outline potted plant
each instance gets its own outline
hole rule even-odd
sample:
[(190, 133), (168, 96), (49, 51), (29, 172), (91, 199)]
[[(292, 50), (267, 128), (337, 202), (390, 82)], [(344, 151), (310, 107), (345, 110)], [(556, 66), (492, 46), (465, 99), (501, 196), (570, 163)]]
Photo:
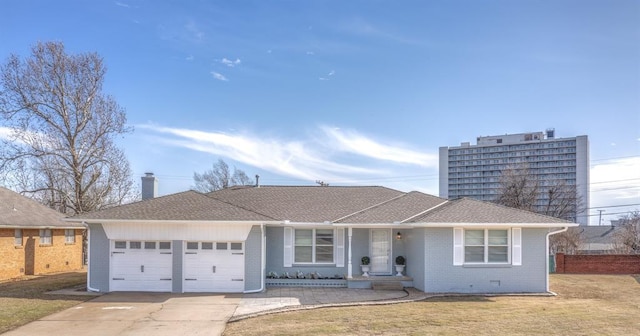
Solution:
[(403, 272), (405, 267), (406, 261), (405, 257), (401, 256), (397, 256), (395, 260), (395, 268), (397, 273), (396, 276), (403, 276), (402, 272)]
[(370, 258), (367, 256), (363, 256), (361, 259), (362, 276), (367, 277), (369, 276), (368, 272), (370, 271), (370, 265), (369, 267), (370, 262)]

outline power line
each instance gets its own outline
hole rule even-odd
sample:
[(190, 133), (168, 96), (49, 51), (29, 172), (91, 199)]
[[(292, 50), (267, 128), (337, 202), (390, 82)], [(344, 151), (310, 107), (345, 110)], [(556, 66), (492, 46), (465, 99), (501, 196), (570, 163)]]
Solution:
[(589, 183), (592, 184), (590, 185), (595, 184), (610, 183), (621, 182), (637, 180), (640, 180), (640, 178), (629, 178), (631, 179), (614, 180), (606, 181), (593, 182)]
[(635, 206), (639, 206), (640, 204), (640, 203), (637, 203), (633, 204), (617, 205), (605, 206), (591, 207), (587, 209), (592, 209), (607, 208), (620, 207)]
[(627, 156), (615, 157), (599, 159), (591, 159), (590, 162), (602, 161), (606, 161), (619, 159), (630, 158), (636, 158), (640, 157), (640, 155), (633, 155), (631, 156)]

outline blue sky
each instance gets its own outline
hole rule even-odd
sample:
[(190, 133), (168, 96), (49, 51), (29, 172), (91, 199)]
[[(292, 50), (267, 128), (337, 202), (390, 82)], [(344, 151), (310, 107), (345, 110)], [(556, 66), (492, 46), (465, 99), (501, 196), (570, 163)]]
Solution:
[(70, 52), (96, 51), (103, 57), (108, 68), (104, 91), (114, 96), (127, 111), (128, 121), (136, 130), (121, 140), (136, 177), (151, 170), (159, 177), (161, 195), (189, 189), (194, 171), (202, 172), (220, 157), (250, 175), (260, 174), (262, 184), (312, 184), (319, 179), (334, 185), (382, 185), (406, 191), (417, 190), (438, 195), (438, 147), (475, 141), (476, 136), (539, 131), (555, 127), (557, 138), (588, 134), (591, 148), (591, 213), (604, 208), (607, 220), (633, 207), (602, 207), (640, 203), (640, 1), (144, 1), (21, 1), (9, 0), (1, 3), (5, 14), (0, 22), (0, 59), (12, 53), (26, 56), (37, 41), (62, 40)]

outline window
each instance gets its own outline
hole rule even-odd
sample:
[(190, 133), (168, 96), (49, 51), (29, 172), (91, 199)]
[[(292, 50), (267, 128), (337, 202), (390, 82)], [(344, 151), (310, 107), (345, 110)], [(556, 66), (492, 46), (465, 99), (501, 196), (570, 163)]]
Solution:
[(334, 233), (333, 229), (295, 229), (294, 248), (294, 262), (299, 263), (334, 263)]
[(23, 244), (23, 234), (22, 229), (15, 229), (14, 235), (15, 239), (15, 243), (13, 243), (17, 246), (22, 246)]
[(202, 242), (202, 249), (205, 250), (213, 250), (213, 243), (211, 242)]
[(242, 243), (230, 243), (230, 249), (233, 250), (242, 250)]
[(198, 242), (187, 242), (187, 249), (190, 250), (197, 250), (198, 248)]
[(468, 229), (464, 231), (464, 263), (509, 263), (509, 231), (505, 229), (498, 230), (486, 229)]
[(146, 241), (148, 242), (144, 242), (144, 249), (154, 249), (155, 251), (156, 247), (156, 242), (150, 242)]
[(139, 241), (130, 241), (129, 244), (129, 248), (132, 249), (141, 249), (142, 245), (143, 244)]
[(228, 248), (228, 244), (225, 242), (219, 242), (217, 243), (216, 244), (216, 250), (227, 250)]
[(115, 248), (118, 249), (126, 249), (126, 241), (116, 241), (115, 244)]
[(52, 243), (52, 233), (51, 229), (40, 229), (39, 232), (40, 240), (40, 244), (45, 245), (51, 245)]
[(65, 229), (65, 243), (70, 244), (76, 243), (75, 242), (75, 230), (73, 229)]
[(171, 242), (159, 242), (159, 249), (171, 249)]

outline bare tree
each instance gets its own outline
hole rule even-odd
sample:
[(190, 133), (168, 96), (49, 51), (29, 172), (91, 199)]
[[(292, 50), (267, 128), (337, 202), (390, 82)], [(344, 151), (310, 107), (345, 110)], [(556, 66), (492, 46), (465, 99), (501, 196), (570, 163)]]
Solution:
[(497, 194), (496, 203), (510, 207), (530, 211), (534, 211), (536, 207), (536, 201), (538, 197), (539, 184), (535, 176), (529, 173), (528, 165), (523, 164), (509, 166), (501, 172), (499, 181), (500, 187)]
[(549, 244), (550, 252), (553, 254), (558, 253), (573, 254), (577, 254), (580, 247), (586, 241), (582, 233), (583, 229), (579, 227), (573, 227), (564, 232), (553, 235), (550, 238)]
[(201, 174), (194, 172), (194, 179), (195, 185), (192, 189), (205, 193), (227, 188), (236, 185), (252, 185), (253, 181), (247, 176), (245, 172), (234, 167), (232, 172), (228, 165), (220, 158), (217, 163), (214, 164), (211, 170), (208, 170)]
[[(583, 206), (582, 198), (578, 195), (576, 185), (570, 185), (564, 180), (553, 180), (539, 181), (535, 175), (531, 173), (527, 164), (524, 163), (507, 167), (502, 173), (499, 181), (500, 188), (496, 199), (496, 203), (511, 207), (535, 212), (554, 217), (571, 221), (575, 221), (576, 215)], [(565, 232), (550, 236), (550, 249), (552, 253), (561, 252), (573, 255), (585, 241), (581, 229), (573, 228)]]
[(71, 215), (95, 210), (122, 203), (135, 197), (136, 188), (132, 178), (129, 164), (123, 152), (115, 143), (116, 137), (132, 131), (126, 124), (125, 110), (111, 97), (102, 93), (102, 87), (106, 70), (101, 57), (95, 53), (67, 54), (63, 44), (59, 42), (37, 43), (32, 49), (32, 55), (24, 60), (13, 54), (0, 68), (0, 125), (4, 130), (0, 155), (0, 171), (9, 186), (35, 198), (55, 209)]
[(535, 174), (531, 173), (527, 164), (519, 164), (507, 167), (501, 174), (499, 182), (500, 186), (497, 196), (496, 203), (515, 208), (532, 211), (546, 215), (571, 221), (575, 221), (575, 217), (577, 212), (584, 207), (582, 198), (578, 195), (576, 186), (568, 184), (565, 180), (560, 179), (554, 180), (538, 180)]
[(640, 211), (634, 211), (620, 219), (621, 230), (617, 231), (615, 239), (615, 245), (618, 253), (631, 254), (640, 254)]

